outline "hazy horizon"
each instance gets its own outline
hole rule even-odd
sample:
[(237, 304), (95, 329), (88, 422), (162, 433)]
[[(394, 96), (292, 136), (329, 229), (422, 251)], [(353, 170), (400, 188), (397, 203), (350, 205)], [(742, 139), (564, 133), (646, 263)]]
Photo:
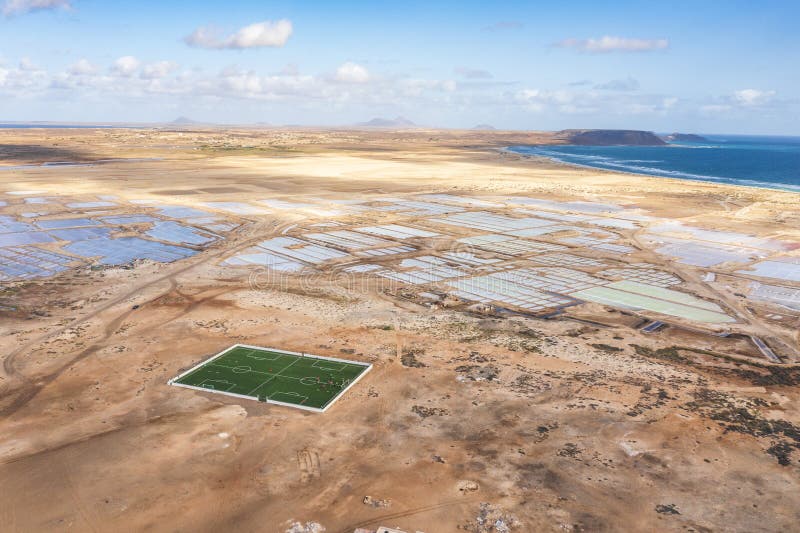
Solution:
[[(215, 127), (271, 128), (276, 129), (282, 128), (335, 129), (374, 130), (419, 129), (467, 131), (472, 129), (480, 132), (481, 128), (471, 127), (451, 127), (422, 124), (397, 128), (376, 126), (368, 126), (362, 123), (342, 124), (278, 124), (254, 122), (253, 123), (215, 122), (192, 121), (191, 123), (178, 122), (171, 120), (148, 122), (126, 122), (104, 121), (88, 122), (54, 121), (43, 120), (33, 121), (0, 120), (0, 127), (11, 125), (21, 128), (51, 127), (68, 129), (73, 128), (132, 128), (130, 129), (153, 127)], [(800, 134), (745, 133), (712, 132), (692, 131), (679, 131), (674, 130), (633, 130), (651, 132), (657, 135), (664, 136), (676, 133), (721, 137), (778, 137), (794, 139), (800, 139)], [(492, 128), (498, 131), (523, 132), (555, 132), (569, 130), (597, 129), (602, 130), (627, 129), (631, 128), (591, 128), (570, 127), (559, 129), (536, 130), (528, 128)], [(191, 117), (177, 117), (182, 118), (191, 119)], [(388, 117), (371, 117), (375, 118), (390, 118)]]
[(0, 121), (17, 122), (165, 124), (180, 116), (207, 124), (258, 124), (334, 127), (348, 126), (377, 117), (403, 116), (423, 127), (469, 129), (481, 123), (508, 130), (556, 130), (576, 128), (637, 129), (652, 131), (797, 136), (800, 102), (796, 95), (800, 75), (792, 63), (800, 54), (800, 40), (794, 28), (800, 6), (788, 1), (770, 2), (768, 8), (746, 2), (675, 2), (663, 5), (622, 2), (607, 7), (584, 1), (543, 7), (515, 1), (492, 5), (474, 2), (378, 6), (365, 2), (275, 2), (267, 6), (248, 1), (222, 7), (212, 2), (195, 2), (191, 10), (150, 2), (102, 4), (76, 0), (4, 0), (0, 17)]

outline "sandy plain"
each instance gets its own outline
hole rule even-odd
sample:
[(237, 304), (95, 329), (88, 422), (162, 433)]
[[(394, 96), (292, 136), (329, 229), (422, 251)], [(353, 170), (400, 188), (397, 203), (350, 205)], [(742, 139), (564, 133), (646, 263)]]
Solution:
[[(719, 301), (743, 319), (737, 330), (772, 337), (785, 363), (772, 366), (747, 342), (676, 328), (648, 336), (634, 327), (638, 317), (592, 304), (555, 319), (478, 313), (455, 307), (429, 306), (367, 284), (345, 285), (335, 276), (315, 276), (313, 284), (285, 275), (279, 284), (253, 279), (252, 270), (225, 266), (222, 260), (258, 241), (317, 220), (312, 212), (273, 211), (259, 216), (230, 216), (242, 225), (193, 257), (168, 264), (141, 262), (130, 268), (74, 268), (53, 278), (4, 285), (0, 294), (0, 351), (3, 355), (0, 389), (0, 518), (5, 531), (194, 531), (345, 532), (384, 525), (425, 532), (580, 531), (787, 531), (796, 529), (800, 512), (797, 338), (798, 314), (732, 296), (743, 282), (731, 275), (715, 287), (700, 284), (697, 269), (681, 268), (688, 290)], [(427, 131), (188, 129), (178, 130), (91, 129), (0, 131), (0, 189), (90, 200), (102, 195), (194, 206), (210, 201), (345, 199), (443, 193), (482, 198), (503, 195), (625, 204), (664, 218), (800, 243), (800, 205), (797, 194), (580, 169), (501, 152), (503, 146), (551, 141), (548, 133)], [(166, 386), (167, 379), (234, 342), (371, 361), (374, 370), (324, 415)], [(359, 223), (393, 222), (390, 214), (353, 216)], [(676, 266), (654, 254), (641, 256), (668, 270)], [(83, 162), (88, 166), (38, 166), (53, 161)], [(6, 214), (25, 209), (10, 201)]]

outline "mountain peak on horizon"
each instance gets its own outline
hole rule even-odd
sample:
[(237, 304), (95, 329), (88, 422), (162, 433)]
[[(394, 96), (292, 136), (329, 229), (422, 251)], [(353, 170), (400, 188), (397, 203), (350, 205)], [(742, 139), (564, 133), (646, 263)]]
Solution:
[(415, 127), (418, 125), (403, 116), (398, 116), (393, 119), (389, 119), (382, 117), (376, 117), (366, 122), (357, 123), (356, 126), (379, 127)]
[(179, 116), (179, 117), (172, 121), (171, 124), (183, 124), (187, 125), (192, 124), (198, 124), (198, 122), (192, 119), (185, 116)]

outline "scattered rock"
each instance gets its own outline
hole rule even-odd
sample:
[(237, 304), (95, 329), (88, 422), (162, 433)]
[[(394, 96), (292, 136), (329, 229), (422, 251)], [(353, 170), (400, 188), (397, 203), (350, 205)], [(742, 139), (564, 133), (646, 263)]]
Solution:
[(285, 531), (285, 533), (323, 533), (327, 529), (320, 524), (316, 522), (306, 522), (305, 524), (298, 522), (294, 522), (290, 520), (286, 522), (290, 525)]
[(423, 363), (417, 359), (417, 356), (423, 354), (424, 350), (417, 348), (411, 348), (407, 349), (404, 349), (401, 358), (401, 362), (403, 366), (417, 368), (423, 368), (427, 366)]
[(460, 480), (457, 484), (458, 490), (463, 493), (474, 492), (479, 490), (479, 485), (477, 482), (470, 480)]
[(771, 442), (766, 452), (775, 457), (782, 466), (788, 466), (791, 462), (791, 455), (794, 450), (800, 449), (800, 427), (786, 420), (765, 418), (760, 410), (766, 406), (766, 402), (757, 398), (740, 398), (727, 393), (705, 388), (701, 388), (694, 392), (694, 400), (684, 405), (688, 410), (715, 421), (728, 432), (734, 432), (749, 435), (761, 439), (769, 438)]
[(388, 508), (391, 504), (390, 500), (384, 499), (374, 499), (368, 495), (363, 498), (363, 504), (374, 508)]
[(590, 346), (596, 349), (607, 353), (611, 353), (622, 352), (622, 349), (611, 345), (600, 343), (596, 343), (594, 344), (590, 344)]
[(673, 515), (680, 515), (680, 513), (676, 508), (675, 504), (670, 504), (666, 505), (664, 504), (660, 504), (655, 506), (655, 511), (660, 514)]
[(557, 455), (563, 457), (569, 457), (574, 458), (579, 456), (582, 452), (582, 450), (578, 448), (577, 444), (571, 443), (566, 443), (562, 449), (557, 452)]
[(489, 358), (480, 354), (479, 352), (475, 351), (471, 351), (469, 355), (469, 360), (475, 362), (480, 363), (484, 363), (489, 362)]
[(490, 364), (485, 366), (475, 365), (462, 365), (455, 368), (456, 372), (466, 374), (463, 378), (473, 381), (493, 381), (499, 376), (499, 369), (495, 366)]
[(521, 525), (519, 521), (513, 515), (509, 514), (499, 507), (486, 503), (481, 503), (478, 514), (474, 520), (460, 527), (462, 529), (471, 533), (509, 533)]
[(432, 416), (441, 416), (448, 415), (449, 411), (443, 408), (429, 407), (422, 406), (418, 405), (414, 405), (410, 410), (422, 418), (426, 418)]
[(538, 375), (528, 373), (520, 374), (520, 375), (511, 382), (510, 389), (516, 393), (526, 396), (536, 396), (552, 388), (551, 382), (547, 379)]

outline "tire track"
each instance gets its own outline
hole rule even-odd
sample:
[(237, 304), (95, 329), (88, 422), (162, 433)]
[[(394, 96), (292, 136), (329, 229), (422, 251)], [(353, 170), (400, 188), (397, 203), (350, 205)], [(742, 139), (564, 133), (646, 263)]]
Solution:
[(449, 500), (430, 505), (417, 507), (404, 511), (385, 514), (356, 523), (348, 525), (340, 529), (335, 533), (351, 533), (354, 529), (362, 527), (372, 526), (391, 519), (404, 518), (449, 507), (478, 501), (481, 498), (475, 497), (469, 498), (462, 498), (455, 500)]

